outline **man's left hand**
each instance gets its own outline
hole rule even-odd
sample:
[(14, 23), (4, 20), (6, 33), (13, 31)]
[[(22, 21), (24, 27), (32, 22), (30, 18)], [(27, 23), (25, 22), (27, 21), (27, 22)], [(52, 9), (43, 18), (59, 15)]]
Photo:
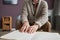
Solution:
[(27, 32), (29, 33), (33, 33), (37, 31), (38, 27), (38, 25), (32, 25), (34, 26), (30, 26)]

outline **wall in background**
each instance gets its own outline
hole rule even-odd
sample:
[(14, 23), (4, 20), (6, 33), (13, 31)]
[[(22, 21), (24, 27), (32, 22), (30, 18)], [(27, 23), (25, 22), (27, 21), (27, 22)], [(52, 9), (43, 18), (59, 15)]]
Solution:
[(49, 8), (49, 9), (53, 9), (54, 5), (54, 0), (46, 0), (48, 4)]
[[(1, 24), (1, 17), (4, 16), (12, 16), (13, 20), (13, 27), (15, 27), (15, 23), (18, 15), (22, 14), (21, 13), (22, 8), (23, 0), (19, 0), (18, 3), (18, 5), (4, 5), (2, 2), (2, 0), (0, 0), (0, 27), (2, 27)], [(54, 0), (45, 0), (48, 2), (49, 8), (49, 9), (53, 9)]]
[(4, 16), (12, 16), (13, 20), (13, 25), (11, 26), (15, 27), (15, 24), (16, 18), (20, 13), (21, 15), (21, 12), (23, 1), (21, 0), (18, 1), (18, 5), (4, 5), (2, 1), (3, 0), (0, 0), (0, 27), (2, 27), (1, 24), (1, 17)]

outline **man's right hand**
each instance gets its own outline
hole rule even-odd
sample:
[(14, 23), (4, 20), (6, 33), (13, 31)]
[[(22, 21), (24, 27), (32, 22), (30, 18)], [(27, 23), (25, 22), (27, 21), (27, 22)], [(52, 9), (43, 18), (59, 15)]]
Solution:
[(22, 28), (19, 30), (22, 32), (27, 32), (27, 31), (30, 26), (28, 22), (26, 20), (23, 24)]

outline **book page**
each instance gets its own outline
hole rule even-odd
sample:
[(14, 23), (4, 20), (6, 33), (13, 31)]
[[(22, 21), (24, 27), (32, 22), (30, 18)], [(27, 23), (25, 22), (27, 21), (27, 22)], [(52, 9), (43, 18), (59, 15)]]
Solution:
[(31, 34), (19, 32), (17, 29), (16, 31), (14, 31), (5, 35), (1, 36), (0, 38), (2, 39), (6, 39), (19, 40), (60, 40), (60, 37), (58, 33), (54, 33), (44, 32), (36, 32)]
[(10, 39), (0, 38), (0, 40), (16, 40), (14, 39)]
[(59, 34), (58, 33), (54, 33), (44, 32), (37, 32), (36, 35), (35, 34), (31, 40), (60, 40)]
[(21, 40), (31, 40), (32, 36), (33, 38), (34, 33), (32, 34), (25, 33), (19, 32), (17, 29), (16, 31), (9, 33), (0, 37), (0, 38), (4, 39), (2, 38), (6, 39), (10, 39)]

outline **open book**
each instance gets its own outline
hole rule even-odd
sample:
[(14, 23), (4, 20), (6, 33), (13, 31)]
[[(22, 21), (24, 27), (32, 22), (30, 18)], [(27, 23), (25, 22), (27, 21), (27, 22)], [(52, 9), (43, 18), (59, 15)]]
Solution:
[(31, 34), (19, 32), (17, 29), (16, 31), (14, 31), (5, 35), (1, 36), (0, 39), (1, 40), (1, 39), (5, 40), (3, 39), (8, 40), (60, 40), (59, 34), (58, 33), (54, 33), (44, 32), (36, 32)]

